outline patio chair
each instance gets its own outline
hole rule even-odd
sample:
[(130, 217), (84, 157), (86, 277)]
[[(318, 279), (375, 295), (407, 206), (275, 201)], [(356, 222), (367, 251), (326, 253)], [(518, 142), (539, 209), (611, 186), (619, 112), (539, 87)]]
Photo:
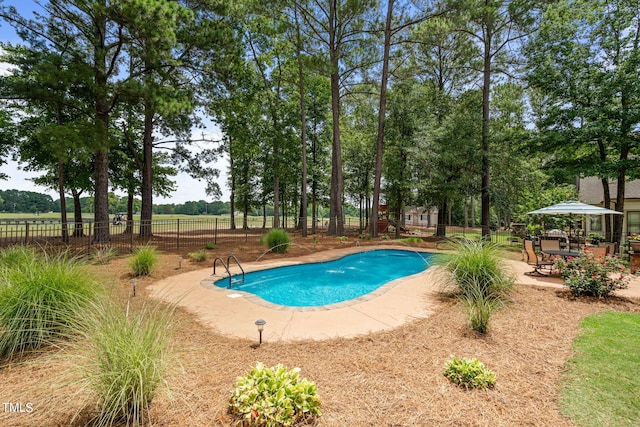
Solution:
[[(527, 264), (534, 266), (534, 270), (530, 272), (526, 272), (525, 274), (531, 276), (546, 276), (551, 273), (552, 267), (553, 269), (554, 262), (550, 260), (544, 260), (535, 252), (533, 242), (529, 240), (524, 240), (524, 251), (526, 255), (527, 259)], [(546, 274), (539, 270), (548, 268), (548, 273)]]
[(598, 247), (603, 247), (607, 248), (607, 254), (612, 256), (615, 255), (616, 251), (616, 243), (603, 242), (599, 242), (601, 243), (598, 243)]
[(545, 252), (549, 250), (558, 251), (561, 249), (560, 242), (560, 240), (554, 239), (541, 239), (540, 242), (540, 247), (542, 254), (543, 259), (548, 259), (551, 257), (543, 253)]

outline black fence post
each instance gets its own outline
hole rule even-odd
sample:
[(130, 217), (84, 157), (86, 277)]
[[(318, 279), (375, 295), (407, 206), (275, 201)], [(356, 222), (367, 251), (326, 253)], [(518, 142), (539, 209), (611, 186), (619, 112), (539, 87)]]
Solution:
[(217, 245), (217, 241), (218, 227), (218, 218), (215, 218), (214, 235), (214, 245)]
[(180, 246), (180, 220), (178, 217), (177, 222), (177, 228), (176, 245), (176, 249), (179, 250)]

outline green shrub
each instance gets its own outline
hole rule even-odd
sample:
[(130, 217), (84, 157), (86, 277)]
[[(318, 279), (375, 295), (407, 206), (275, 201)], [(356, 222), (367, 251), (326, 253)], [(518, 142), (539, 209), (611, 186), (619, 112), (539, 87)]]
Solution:
[(100, 293), (101, 289), (76, 258), (67, 258), (64, 254), (56, 256), (39, 255), (30, 260), (25, 255), (27, 251), (18, 256), (23, 259), (13, 267), (3, 266), (0, 276), (0, 356), (7, 357), (21, 354), (29, 350), (52, 344), (67, 337), (82, 328), (87, 308)]
[(348, 241), (348, 237), (346, 236), (338, 236), (337, 239), (342, 243), (347, 243)]
[(372, 236), (371, 237), (371, 233), (361, 233), (363, 234), (359, 234), (358, 238), (362, 240), (370, 240)]
[(451, 253), (440, 255), (439, 259), (448, 275), (441, 276), (440, 281), (445, 289), (452, 288), (458, 292), (458, 296), (466, 310), (472, 329), (481, 333), (487, 333), (489, 319), (497, 309), (502, 306), (502, 302), (508, 292), (513, 288), (514, 278), (508, 272), (498, 251), (498, 247), (494, 244), (480, 241), (464, 240), (455, 243), (455, 251)]
[(485, 294), (479, 285), (474, 287), (469, 287), (465, 293), (459, 297), (464, 307), (472, 329), (477, 332), (484, 334), (488, 331), (488, 326), (490, 318), (497, 309), (502, 307), (503, 303), (501, 298), (492, 294)]
[(421, 238), (417, 237), (410, 237), (406, 238), (400, 239), (398, 241), (402, 243), (413, 244), (418, 243), (422, 243), (423, 241)]
[(264, 238), (264, 242), (266, 242), (266, 246), (274, 253), (285, 253), (289, 245), (291, 245), (291, 239), (289, 235), (286, 230), (280, 229), (271, 229)]
[(463, 240), (455, 244), (455, 252), (439, 255), (438, 259), (450, 276), (441, 282), (446, 286), (456, 288), (463, 294), (478, 295), (478, 290), (484, 295), (502, 296), (513, 288), (514, 278), (508, 271), (499, 252), (499, 247), (494, 244), (481, 241)]
[(149, 410), (152, 400), (163, 387), (172, 361), (170, 350), (173, 307), (154, 305), (146, 305), (141, 309), (134, 312), (124, 308), (112, 301), (106, 300), (101, 304), (94, 305), (86, 338), (79, 346), (77, 353), (80, 358), (78, 365), (81, 375), (81, 385), (94, 393), (97, 398), (99, 413), (95, 421), (96, 425), (105, 426), (120, 423), (127, 425), (144, 425), (149, 420)]
[(612, 256), (608, 256), (597, 258), (590, 251), (585, 251), (581, 256), (572, 258), (566, 260), (561, 258), (555, 260), (555, 266), (564, 280), (564, 284), (569, 288), (574, 296), (586, 295), (600, 297), (606, 297), (616, 290), (626, 288), (629, 280), (629, 271), (625, 265), (621, 263), (617, 257)]
[(21, 266), (27, 266), (38, 260), (39, 254), (31, 247), (22, 245), (18, 245), (0, 250), (0, 268), (3, 267), (18, 268)]
[(116, 257), (117, 253), (116, 250), (109, 246), (104, 246), (102, 247), (97, 247), (93, 252), (92, 257), (93, 261), (97, 264), (104, 265), (108, 264), (112, 259)]
[(129, 265), (132, 269), (135, 276), (149, 275), (154, 267), (158, 261), (158, 256), (155, 248), (150, 246), (144, 246), (146, 247), (139, 248), (129, 261)]
[(196, 262), (203, 262), (207, 260), (208, 258), (208, 254), (205, 250), (201, 250), (196, 252), (190, 253), (188, 254), (190, 258)]
[(212, 250), (216, 249), (216, 245), (214, 243), (208, 242), (206, 243), (205, 244), (205, 248), (208, 250)]
[(321, 414), (320, 407), (320, 401), (315, 384), (299, 377), (300, 370), (296, 368), (288, 370), (280, 364), (269, 368), (259, 361), (247, 376), (237, 378), (235, 390), (232, 395), (230, 402), (230, 412), (241, 418), (240, 425), (253, 426), (288, 426)]
[(446, 362), (445, 367), (444, 375), (454, 383), (464, 387), (468, 389), (473, 388), (490, 388), (494, 386), (496, 378), (495, 373), (485, 367), (484, 364), (476, 359), (461, 359), (451, 356), (450, 360)]

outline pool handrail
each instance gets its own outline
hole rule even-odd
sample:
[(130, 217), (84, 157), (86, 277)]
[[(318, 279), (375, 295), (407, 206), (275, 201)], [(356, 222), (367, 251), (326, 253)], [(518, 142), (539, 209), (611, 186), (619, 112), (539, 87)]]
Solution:
[[(231, 259), (235, 260), (236, 263), (242, 272), (242, 282), (244, 282), (245, 276), (245, 272), (239, 261), (236, 256), (232, 253), (231, 253), (227, 259), (227, 269), (230, 265), (230, 261)], [(230, 279), (229, 287), (231, 287), (231, 276)]]
[(231, 254), (227, 259), (227, 263), (220, 257), (216, 257), (214, 260), (213, 271), (213, 275), (216, 275), (216, 267), (218, 259), (222, 265), (225, 269), (228, 275), (229, 279), (229, 283), (228, 287), (231, 288), (232, 282), (232, 276), (230, 272), (229, 265), (231, 259), (233, 258), (236, 262), (242, 272), (242, 281), (244, 281), (245, 276), (245, 272), (239, 261), (235, 255)]

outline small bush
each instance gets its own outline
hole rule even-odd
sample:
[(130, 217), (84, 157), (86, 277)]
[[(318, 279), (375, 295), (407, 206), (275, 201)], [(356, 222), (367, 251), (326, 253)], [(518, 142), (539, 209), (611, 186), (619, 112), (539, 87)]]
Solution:
[(496, 378), (495, 374), (484, 366), (484, 364), (476, 359), (461, 359), (451, 356), (450, 360), (446, 362), (445, 367), (444, 375), (454, 383), (464, 387), (468, 389), (473, 388), (490, 388), (494, 386)]
[(94, 250), (92, 257), (93, 261), (97, 264), (103, 265), (107, 265), (112, 259), (116, 257), (117, 253), (116, 250), (109, 246), (105, 246), (103, 247), (99, 247)]
[(188, 255), (193, 261), (198, 262), (203, 262), (207, 260), (208, 258), (208, 254), (205, 250), (201, 250), (196, 252), (190, 253)]
[(469, 293), (473, 295), (478, 295), (477, 289), (485, 295), (495, 295), (500, 296), (505, 294), (513, 288), (514, 279), (507, 269), (499, 252), (499, 246), (481, 241), (465, 240), (455, 243), (455, 252), (438, 256), (440, 261), (452, 280), (443, 280), (442, 284), (449, 287), (453, 286), (459, 290), (462, 294)]
[(590, 251), (585, 251), (581, 256), (572, 258), (565, 260), (561, 258), (555, 260), (555, 266), (564, 280), (564, 284), (569, 288), (574, 296), (579, 296), (586, 295), (600, 297), (606, 297), (616, 290), (626, 288), (630, 279), (628, 275), (630, 273), (626, 266), (620, 262), (619, 258), (612, 256), (608, 256), (597, 258)]
[(32, 265), (33, 262), (38, 260), (40, 255), (31, 247), (19, 245), (0, 250), (0, 267), (18, 268), (24, 266)]
[(496, 245), (480, 241), (465, 240), (455, 243), (455, 251), (439, 256), (445, 271), (450, 274), (440, 277), (441, 284), (446, 289), (452, 288), (458, 292), (459, 298), (465, 308), (473, 330), (482, 333), (486, 333), (491, 315), (500, 307), (505, 296), (513, 287), (514, 279), (508, 272), (504, 266)]
[(21, 354), (29, 350), (56, 343), (81, 329), (85, 318), (87, 308), (100, 293), (101, 289), (76, 258), (68, 258), (64, 255), (52, 256), (33, 254), (34, 258), (29, 261), (30, 253), (17, 251), (8, 256), (14, 260), (21, 259), (14, 267), (3, 266), (0, 277), (0, 356), (7, 357)]
[(157, 263), (159, 259), (155, 247), (146, 246), (145, 247), (139, 248), (133, 256), (129, 261), (129, 265), (132, 269), (135, 276), (149, 275), (154, 267)]
[(312, 417), (321, 415), (320, 406), (320, 401), (315, 384), (299, 377), (300, 370), (296, 368), (288, 370), (281, 364), (268, 368), (259, 361), (247, 376), (237, 378), (235, 390), (232, 395), (230, 402), (230, 412), (241, 418), (240, 425), (253, 426), (288, 426), (298, 422), (307, 420)]
[(214, 243), (208, 242), (206, 243), (205, 244), (205, 248), (208, 250), (212, 250), (216, 249), (216, 245)]
[(342, 243), (347, 243), (348, 241), (348, 237), (346, 236), (338, 236), (337, 239)]
[(289, 245), (291, 245), (291, 239), (289, 235), (286, 230), (280, 229), (271, 229), (264, 238), (264, 242), (266, 242), (266, 246), (274, 253), (285, 253)]
[(491, 294), (487, 294), (483, 292), (481, 286), (475, 286), (470, 288), (459, 297), (466, 311), (467, 317), (471, 325), (472, 330), (483, 334), (487, 333), (489, 321), (494, 312), (503, 306), (503, 302), (498, 296)]
[(370, 240), (372, 238), (371, 233), (361, 233), (363, 234), (359, 234), (358, 238), (362, 240)]
[(95, 421), (97, 425), (105, 426), (120, 422), (129, 425), (144, 425), (149, 420), (149, 408), (153, 399), (163, 386), (171, 364), (170, 346), (172, 333), (173, 307), (154, 305), (145, 305), (142, 309), (132, 312), (109, 300), (105, 300), (102, 304), (94, 305), (85, 342), (79, 344), (79, 366), (82, 377), (81, 384), (92, 391), (97, 396), (100, 413)]
[(400, 239), (398, 241), (402, 243), (413, 244), (418, 243), (422, 243), (423, 241), (421, 238), (417, 237), (410, 237), (406, 238)]
[(389, 240), (391, 239), (390, 236), (389, 236), (385, 234), (381, 236), (380, 235), (380, 240)]

